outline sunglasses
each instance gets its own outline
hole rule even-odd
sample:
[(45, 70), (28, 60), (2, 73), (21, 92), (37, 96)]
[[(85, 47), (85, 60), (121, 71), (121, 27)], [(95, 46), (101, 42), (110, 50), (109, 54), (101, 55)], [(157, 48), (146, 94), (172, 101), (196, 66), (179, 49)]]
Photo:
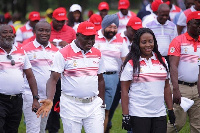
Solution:
[(13, 60), (11, 55), (7, 55), (7, 59), (11, 60), (11, 64), (12, 66), (15, 65), (15, 61)]

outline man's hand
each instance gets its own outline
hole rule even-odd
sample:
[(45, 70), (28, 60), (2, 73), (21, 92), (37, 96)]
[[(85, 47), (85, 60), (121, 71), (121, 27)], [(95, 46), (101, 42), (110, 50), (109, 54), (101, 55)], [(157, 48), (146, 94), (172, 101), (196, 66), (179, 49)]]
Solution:
[(170, 122), (170, 124), (174, 124), (175, 122), (175, 120), (176, 118), (173, 110), (168, 110), (168, 115)]
[(32, 110), (33, 111), (36, 113), (36, 109), (37, 111), (39, 107), (40, 109), (40, 105), (37, 99), (33, 99)]
[(122, 113), (123, 118), (122, 119), (122, 129), (124, 129), (128, 131), (131, 131), (130, 116), (131, 115), (123, 115)]
[(181, 100), (181, 94), (179, 89), (173, 89), (173, 103), (179, 104), (180, 106)]
[(36, 114), (38, 118), (41, 114), (42, 115), (42, 119), (45, 115), (47, 117), (53, 105), (53, 104), (52, 100), (48, 99), (46, 99), (39, 102), (43, 104), (42, 105), (38, 110), (36, 113)]

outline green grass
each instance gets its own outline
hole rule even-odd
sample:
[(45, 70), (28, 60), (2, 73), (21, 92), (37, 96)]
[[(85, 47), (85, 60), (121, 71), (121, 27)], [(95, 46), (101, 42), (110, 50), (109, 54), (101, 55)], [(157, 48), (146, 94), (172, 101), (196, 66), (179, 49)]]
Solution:
[[(128, 133), (124, 130), (122, 130), (121, 125), (122, 117), (121, 113), (122, 115), (122, 110), (121, 105), (119, 105), (115, 112), (114, 116), (112, 120), (112, 130), (111, 128), (110, 133)], [(187, 120), (187, 122), (183, 129), (178, 133), (190, 133), (189, 120)], [(24, 123), (23, 120), (23, 116), (19, 127), (19, 133), (24, 133), (26, 132), (26, 128)], [(61, 130), (60, 128), (59, 133), (63, 133), (62, 122), (61, 123)], [(82, 133), (84, 133), (84, 130), (82, 130)]]

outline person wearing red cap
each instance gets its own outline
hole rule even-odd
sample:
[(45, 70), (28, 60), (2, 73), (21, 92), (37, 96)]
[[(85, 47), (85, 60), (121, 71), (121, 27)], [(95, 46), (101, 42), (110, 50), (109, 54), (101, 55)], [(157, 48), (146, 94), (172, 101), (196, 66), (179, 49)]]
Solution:
[(100, 2), (98, 6), (99, 13), (98, 14), (102, 17), (102, 21), (104, 17), (108, 14), (109, 8), (109, 4), (106, 2)]
[(164, 3), (162, 4), (160, 4), (157, 13), (157, 18), (146, 24), (146, 27), (151, 29), (154, 33), (155, 34), (158, 46), (158, 49), (161, 54), (166, 60), (168, 64), (169, 65), (170, 65), (169, 60), (168, 53), (169, 45), (173, 39), (177, 36), (178, 36), (177, 29), (176, 25), (172, 22), (169, 19), (169, 15), (170, 9), (168, 5)]
[(177, 22), (177, 30), (179, 35), (186, 32), (187, 28), (186, 29), (187, 23), (186, 22), (188, 15), (192, 12), (196, 11), (200, 11), (200, 4), (199, 0), (194, 0), (194, 5), (190, 8), (181, 13), (179, 18)]
[(4, 14), (5, 22), (6, 24), (13, 25), (12, 17), (9, 12), (8, 12)]
[(53, 42), (56, 46), (56, 43), (52, 40), (56, 39), (60, 39), (62, 41), (58, 43), (58, 46), (62, 48), (63, 47), (70, 43), (76, 38), (76, 34), (74, 30), (69, 26), (65, 25), (67, 19), (68, 21), (68, 18), (66, 16), (66, 10), (64, 8), (60, 7), (58, 8), (53, 11), (53, 15), (52, 19), (51, 28), (52, 32), (51, 30), (50, 42)]
[[(175, 124), (178, 131), (182, 129), (186, 122), (187, 118), (187, 116), (189, 116), (190, 128), (190, 132), (193, 133), (199, 133), (200, 131), (200, 97), (200, 88), (197, 89), (198, 75), (199, 72), (198, 59), (200, 55), (200, 11), (194, 11), (196, 12), (192, 12), (188, 15), (186, 23), (187, 23), (187, 32), (178, 36), (171, 41), (168, 52), (170, 63), (170, 74), (171, 80), (173, 87), (173, 96), (174, 110), (176, 118)], [(194, 101), (194, 103), (188, 111), (186, 112), (181, 108), (180, 103), (182, 103), (181, 98), (181, 97), (185, 97), (190, 99)], [(168, 125), (168, 130), (167, 128), (168, 133), (176, 133), (175, 129), (174, 129), (173, 125), (169, 124)]]
[(96, 31), (100, 30), (101, 28), (102, 19), (100, 15), (96, 14), (94, 14), (90, 17), (89, 22), (92, 22), (95, 26)]
[(128, 20), (133, 16), (136, 16), (136, 14), (128, 9), (130, 5), (130, 4), (129, 0), (119, 0), (118, 4), (118, 8), (119, 12), (117, 14), (119, 18), (119, 22), (118, 33), (120, 33), (124, 31), (125, 31)]
[(104, 89), (105, 84), (104, 83), (103, 72), (105, 72), (104, 63), (101, 56), (101, 52), (97, 49), (93, 47), (95, 40), (96, 31), (95, 29), (95, 25), (90, 22), (83, 22), (79, 24), (77, 31), (76, 38), (73, 42), (56, 53), (53, 63), (51, 71), (51, 75), (47, 83), (47, 99), (42, 101), (41, 100), (42, 106), (38, 110), (37, 115), (47, 116), (49, 112), (52, 107), (53, 102), (52, 102), (55, 91), (57, 81), (61, 76), (61, 81), (62, 91), (60, 101), (60, 117), (61, 115), (64, 131), (64, 132), (69, 133), (81, 133), (82, 125), (87, 133), (103, 133), (103, 125), (105, 112), (104, 97), (105, 90)]
[[(76, 38), (76, 34), (73, 28), (65, 24), (68, 19), (66, 16), (66, 9), (62, 7), (60, 7), (56, 9), (53, 12), (52, 20), (51, 25), (51, 35), (49, 41), (53, 43), (55, 45), (60, 49), (69, 44)], [(47, 122), (47, 129), (50, 133), (53, 132), (58, 132), (58, 131), (60, 128), (60, 116), (58, 112), (56, 112), (52, 109)], [(56, 92), (53, 103), (54, 103), (54, 106), (60, 99), (61, 91), (60, 80), (59, 80), (56, 86)]]
[(23, 26), (17, 30), (16, 35), (16, 41), (21, 43), (25, 40), (33, 36), (34, 35), (32, 31), (34, 26), (35, 26), (38, 21), (39, 23), (40, 17), (40, 13), (35, 11), (34, 11), (30, 13), (29, 16), (29, 21)]

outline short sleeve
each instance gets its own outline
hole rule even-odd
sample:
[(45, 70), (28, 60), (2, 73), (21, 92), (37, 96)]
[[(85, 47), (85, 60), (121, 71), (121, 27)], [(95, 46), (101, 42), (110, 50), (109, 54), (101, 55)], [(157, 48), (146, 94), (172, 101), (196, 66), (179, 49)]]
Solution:
[(173, 39), (169, 46), (168, 53), (168, 55), (179, 56), (180, 56), (181, 50), (181, 45), (180, 41), (176, 40), (178, 39), (177, 38)]
[(128, 81), (133, 80), (133, 67), (128, 61), (124, 68), (122, 72), (120, 77), (120, 81)]
[(62, 73), (64, 70), (65, 64), (65, 60), (62, 54), (58, 51), (57, 53), (56, 51), (56, 53), (53, 60), (53, 64), (50, 70), (55, 72)]
[(24, 52), (25, 56), (24, 54), (25, 58), (24, 59), (24, 64), (23, 69), (28, 69), (32, 67), (29, 59), (26, 53), (27, 52)]
[(126, 57), (129, 52), (129, 50), (126, 42), (124, 41), (126, 40), (123, 40), (121, 52), (121, 57)]
[(22, 32), (20, 28), (19, 28), (16, 33), (16, 35), (15, 40), (21, 42), (23, 42)]
[(104, 61), (101, 56), (99, 63), (98, 75), (99, 74), (104, 73), (105, 72), (105, 68)]
[(187, 25), (186, 22), (186, 17), (184, 13), (185, 12), (182, 12), (179, 17), (177, 23), (177, 25), (182, 26), (186, 26)]

